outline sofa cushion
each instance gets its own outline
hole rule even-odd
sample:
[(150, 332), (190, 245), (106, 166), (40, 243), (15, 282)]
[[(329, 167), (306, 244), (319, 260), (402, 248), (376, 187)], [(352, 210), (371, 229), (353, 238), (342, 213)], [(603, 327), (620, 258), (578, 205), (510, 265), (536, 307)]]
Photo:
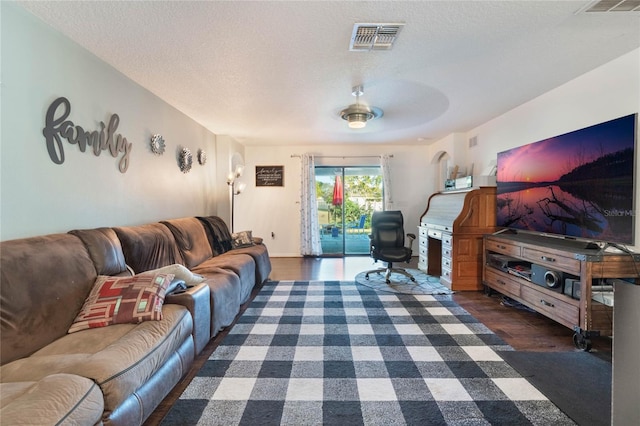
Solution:
[(260, 285), (269, 278), (269, 276), (272, 270), (272, 267), (268, 251), (266, 245), (257, 243), (249, 246), (231, 250), (225, 253), (224, 256), (240, 254), (238, 255), (248, 255), (253, 258), (255, 265), (255, 275), (256, 285)]
[(126, 264), (124, 255), (120, 241), (112, 228), (102, 228), (79, 230), (73, 230), (69, 232), (81, 239), (87, 249), (96, 269), (98, 275), (107, 275), (111, 276), (124, 275), (130, 275)]
[(198, 265), (204, 261), (212, 257), (213, 253), (203, 225), (199, 220), (193, 217), (182, 218), (163, 221), (161, 223), (167, 226), (174, 236), (175, 240), (184, 260), (186, 266), (190, 269)]
[(54, 425), (71, 424), (80, 425), (92, 425), (100, 423), (104, 408), (104, 399), (99, 387), (92, 380), (75, 375), (65, 374), (52, 374), (37, 381), (0, 383), (0, 418), (3, 424), (12, 425), (27, 424)]
[(105, 411), (107, 415), (152, 377), (175, 353), (187, 340), (191, 341), (189, 354), (191, 363), (194, 357), (192, 339), (192, 318), (188, 310), (181, 305), (167, 304), (163, 306), (163, 319), (159, 321), (148, 321), (137, 324), (119, 324), (108, 327), (89, 329), (66, 335), (31, 355), (0, 367), (0, 376), (3, 382), (20, 381), (38, 381), (51, 374), (58, 373), (75, 374), (92, 380), (99, 385), (104, 396)]
[(210, 274), (215, 272), (219, 269), (227, 270), (232, 272), (239, 277), (240, 291), (240, 296), (239, 303), (243, 303), (248, 299), (255, 284), (255, 263), (249, 255), (243, 254), (230, 255), (227, 253), (211, 258), (194, 268), (192, 271), (209, 278)]
[(89, 328), (103, 327), (115, 324), (138, 323), (145, 321), (162, 319), (162, 307), (167, 288), (173, 279), (173, 275), (159, 274), (144, 274), (131, 277), (119, 277), (99, 276), (92, 290), (68, 332), (73, 333)]
[(46, 345), (65, 335), (90, 291), (97, 276), (95, 267), (82, 241), (74, 235), (64, 233), (7, 241), (0, 243), (0, 278), (1, 282), (0, 319), (0, 363), (5, 363), (31, 354)]
[(184, 262), (173, 235), (166, 226), (160, 223), (152, 223), (150, 224), (127, 227), (119, 227), (113, 228), (121, 242), (126, 262), (136, 273), (142, 272), (178, 263), (183, 265)]

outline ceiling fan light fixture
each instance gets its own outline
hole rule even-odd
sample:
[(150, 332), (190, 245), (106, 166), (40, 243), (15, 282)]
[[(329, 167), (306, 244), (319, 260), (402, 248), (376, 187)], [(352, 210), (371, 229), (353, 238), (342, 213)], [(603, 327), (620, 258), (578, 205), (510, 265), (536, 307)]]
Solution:
[(347, 121), (349, 128), (354, 129), (360, 129), (366, 126), (367, 121), (381, 117), (383, 115), (383, 111), (379, 108), (375, 107), (367, 107), (369, 106), (358, 104), (359, 96), (363, 94), (362, 86), (355, 86), (352, 93), (357, 98), (356, 102), (340, 112), (341, 118)]
[(353, 129), (357, 129), (364, 128), (366, 125), (367, 119), (367, 115), (362, 113), (351, 113), (353, 114), (348, 114), (346, 118), (349, 127)]

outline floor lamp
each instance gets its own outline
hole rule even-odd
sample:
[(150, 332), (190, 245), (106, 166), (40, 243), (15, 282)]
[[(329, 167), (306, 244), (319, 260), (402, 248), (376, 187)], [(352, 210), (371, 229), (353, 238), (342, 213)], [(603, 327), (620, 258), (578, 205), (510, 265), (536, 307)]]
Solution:
[(237, 179), (241, 177), (243, 172), (244, 166), (238, 165), (232, 173), (231, 171), (227, 177), (227, 183), (230, 188), (231, 192), (231, 232), (234, 233), (234, 214), (235, 196), (243, 192), (246, 186), (246, 183), (238, 183)]

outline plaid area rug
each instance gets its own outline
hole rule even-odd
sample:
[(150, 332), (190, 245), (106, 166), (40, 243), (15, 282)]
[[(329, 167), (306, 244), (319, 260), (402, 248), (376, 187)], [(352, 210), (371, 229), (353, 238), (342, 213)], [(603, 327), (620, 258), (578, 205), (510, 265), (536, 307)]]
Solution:
[(496, 351), (511, 350), (509, 346), (445, 295), (383, 294), (351, 282), (327, 281), (281, 281), (267, 282), (164, 419), (163, 425), (465, 425), (507, 424), (512, 425), (570, 425), (574, 423), (543, 395), (499, 357)]

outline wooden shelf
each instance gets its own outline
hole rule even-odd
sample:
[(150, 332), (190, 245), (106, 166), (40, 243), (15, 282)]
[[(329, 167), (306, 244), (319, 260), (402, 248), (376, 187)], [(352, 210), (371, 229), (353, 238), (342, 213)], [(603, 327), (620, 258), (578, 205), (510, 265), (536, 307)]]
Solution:
[[(482, 281), (486, 288), (497, 291), (576, 331), (576, 345), (588, 351), (589, 338), (596, 335), (612, 336), (613, 307), (592, 300), (592, 286), (609, 284), (607, 279), (624, 278), (635, 278), (639, 276), (636, 262), (640, 261), (640, 255), (608, 253), (598, 249), (587, 249), (584, 242), (523, 233), (519, 234), (485, 235), (484, 240)], [(502, 262), (505, 257), (533, 270), (530, 280), (510, 274)], [(579, 291), (570, 291), (573, 285), (579, 286)], [(544, 272), (545, 280), (540, 278), (540, 271)]]

